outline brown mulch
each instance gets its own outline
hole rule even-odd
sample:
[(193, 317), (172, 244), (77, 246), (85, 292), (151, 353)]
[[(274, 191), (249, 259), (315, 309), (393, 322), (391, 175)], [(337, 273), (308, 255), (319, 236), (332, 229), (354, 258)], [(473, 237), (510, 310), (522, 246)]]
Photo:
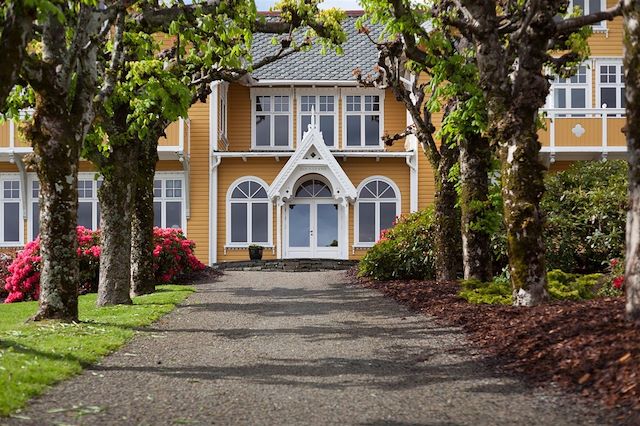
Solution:
[(507, 371), (518, 374), (534, 385), (542, 385), (552, 381), (565, 390), (602, 403), (609, 408), (622, 410), (625, 422), (631, 420), (631, 424), (640, 424), (640, 330), (624, 320), (624, 298), (605, 298), (576, 302), (556, 302), (532, 308), (527, 308), (499, 305), (473, 305), (459, 297), (460, 284), (456, 282), (393, 281), (389, 282), (377, 282), (356, 278), (352, 271), (353, 280), (366, 287), (375, 289), (412, 309), (434, 316), (445, 323), (459, 326), (469, 333), (470, 339), (494, 362)]

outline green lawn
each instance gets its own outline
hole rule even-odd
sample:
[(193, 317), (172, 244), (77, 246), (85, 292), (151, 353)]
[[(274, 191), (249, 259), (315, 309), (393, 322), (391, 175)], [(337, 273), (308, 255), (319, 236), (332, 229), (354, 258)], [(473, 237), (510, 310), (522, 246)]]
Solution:
[(133, 336), (137, 327), (146, 326), (172, 310), (194, 290), (190, 287), (172, 285), (158, 286), (156, 293), (134, 298), (134, 305), (96, 308), (96, 294), (81, 296), (79, 304), (80, 324), (66, 324), (55, 322), (25, 323), (37, 310), (37, 302), (28, 302), (0, 305), (0, 416), (5, 416), (24, 405), (32, 397), (40, 393), (49, 386), (79, 372), (88, 364), (94, 363), (103, 356), (119, 348)]

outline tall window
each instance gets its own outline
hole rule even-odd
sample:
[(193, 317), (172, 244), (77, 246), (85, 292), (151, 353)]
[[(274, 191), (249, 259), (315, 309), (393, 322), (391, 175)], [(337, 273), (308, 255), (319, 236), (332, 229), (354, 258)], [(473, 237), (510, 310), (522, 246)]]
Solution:
[(399, 195), (390, 182), (380, 179), (372, 179), (363, 185), (359, 191), (356, 206), (356, 214), (357, 220), (355, 241), (360, 244), (369, 245), (375, 243), (383, 230), (390, 228), (399, 212)]
[(19, 244), (21, 240), (20, 235), (21, 235), (20, 206), (20, 182), (18, 178), (8, 178), (0, 180), (1, 184), (0, 202), (2, 205), (0, 209), (0, 221), (3, 225), (0, 229), (0, 243), (6, 245)]
[(78, 196), (78, 225), (91, 229), (98, 229), (100, 226), (100, 209), (97, 192), (103, 181), (96, 181), (92, 179), (79, 179), (77, 188)]
[(177, 228), (184, 229), (183, 222), (183, 180), (179, 178), (168, 177), (164, 178), (156, 176), (154, 183), (154, 226), (165, 228)]
[(227, 240), (230, 245), (234, 245), (243, 246), (254, 243), (259, 244), (269, 244), (270, 240), (270, 204), (265, 186), (257, 181), (249, 179), (239, 183), (232, 188), (229, 196), (227, 208)]
[(325, 144), (330, 147), (336, 147), (336, 137), (337, 117), (336, 113), (337, 109), (336, 105), (335, 96), (331, 95), (302, 95), (299, 99), (300, 104), (299, 108), (300, 114), (300, 138), (306, 132), (311, 121), (311, 113), (313, 109), (317, 117), (319, 129), (322, 133)]
[[(604, 10), (606, 6), (606, 0), (570, 0), (570, 5), (569, 3), (570, 10), (577, 7), (580, 8), (582, 15), (587, 15)], [(605, 28), (605, 22), (603, 21), (593, 25), (593, 29), (601, 29)]]
[(345, 105), (346, 147), (381, 147), (381, 95), (347, 95), (345, 98)]
[(291, 144), (291, 136), (290, 132), (291, 120), (291, 115), (290, 96), (286, 95), (256, 95), (254, 101), (253, 111), (254, 129), (254, 147), (257, 149), (280, 148), (288, 148)]
[(625, 108), (625, 86), (623, 66), (620, 61), (602, 62), (599, 61), (596, 67), (597, 71), (597, 85), (598, 89), (597, 96), (598, 100), (597, 107), (602, 107), (605, 103), (607, 108)]
[(552, 102), (551, 108), (569, 108), (574, 109), (590, 107), (589, 89), (590, 85), (590, 71), (586, 65), (580, 65), (573, 76), (568, 78), (556, 77), (551, 88), (552, 94), (551, 98)]
[[(86, 174), (80, 176), (78, 180), (77, 192), (78, 196), (77, 225), (85, 227), (94, 230), (100, 228), (100, 205), (98, 200), (97, 189), (102, 185), (102, 180), (95, 181), (92, 175)], [(30, 238), (34, 239), (38, 236), (40, 228), (39, 216), (40, 212), (39, 199), (40, 185), (38, 180), (31, 180), (30, 214), (31, 216)]]

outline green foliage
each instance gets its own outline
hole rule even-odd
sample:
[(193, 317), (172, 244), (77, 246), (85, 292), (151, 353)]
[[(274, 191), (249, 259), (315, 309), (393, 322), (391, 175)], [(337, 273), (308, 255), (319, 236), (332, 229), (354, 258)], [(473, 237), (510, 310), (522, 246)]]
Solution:
[(545, 237), (548, 268), (585, 273), (599, 271), (612, 259), (622, 257), (624, 248), (627, 202), (627, 164), (623, 161), (589, 162), (575, 162), (567, 171), (547, 174), (546, 183), (546, 192), (540, 205), (546, 216)]
[[(591, 299), (599, 295), (599, 290), (608, 278), (602, 274), (591, 274), (583, 275), (566, 273), (560, 270), (552, 270), (547, 274), (549, 295), (552, 300), (586, 300)], [(470, 303), (479, 304), (500, 304), (509, 305), (512, 301), (512, 290), (508, 274), (505, 272), (489, 283), (483, 283), (477, 280), (467, 280), (462, 282), (462, 289), (459, 295)]]
[(157, 293), (133, 298), (133, 305), (121, 305), (110, 307), (96, 308), (96, 294), (85, 295), (79, 298), (80, 322), (72, 324), (58, 323), (24, 323), (37, 311), (37, 302), (28, 302), (0, 305), (0, 389), (0, 416), (8, 414), (24, 405), (29, 399), (43, 392), (47, 387), (68, 377), (80, 373), (85, 366), (95, 362), (105, 355), (119, 348), (134, 335), (136, 329), (150, 324), (171, 310), (192, 292), (192, 288), (181, 286), (159, 286)]
[(433, 230), (434, 213), (432, 209), (426, 209), (397, 219), (394, 227), (383, 232), (379, 240), (366, 254), (359, 264), (359, 275), (377, 280), (406, 279), (433, 279), (435, 275), (434, 237)]

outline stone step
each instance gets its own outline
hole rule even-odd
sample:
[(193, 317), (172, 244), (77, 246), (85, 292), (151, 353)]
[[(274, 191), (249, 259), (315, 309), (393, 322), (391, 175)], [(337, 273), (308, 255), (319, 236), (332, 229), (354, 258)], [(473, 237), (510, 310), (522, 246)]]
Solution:
[(237, 261), (229, 262), (225, 262), (214, 264), (213, 268), (223, 271), (225, 270), (232, 271), (280, 271), (305, 272), (331, 270), (347, 270), (359, 263), (355, 260), (329, 259), (278, 259), (276, 260)]

